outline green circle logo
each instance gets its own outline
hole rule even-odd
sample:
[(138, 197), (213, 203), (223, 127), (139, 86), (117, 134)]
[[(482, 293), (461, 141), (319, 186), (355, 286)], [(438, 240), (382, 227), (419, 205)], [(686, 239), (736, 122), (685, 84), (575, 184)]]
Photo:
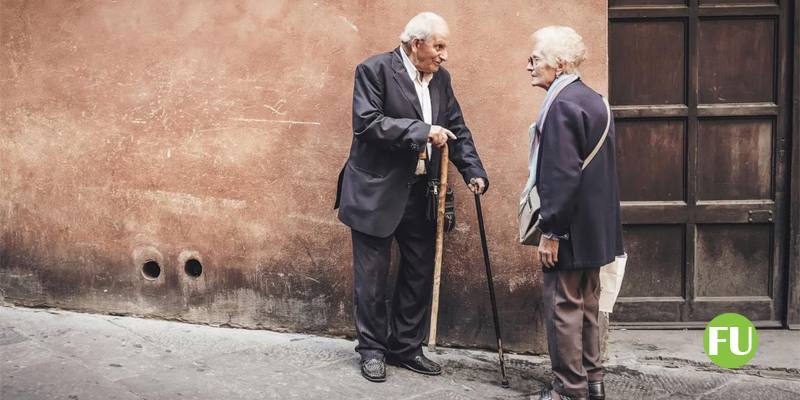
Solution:
[(734, 313), (725, 313), (717, 316), (707, 324), (704, 334), (704, 349), (706, 354), (713, 363), (724, 368), (738, 368), (746, 364), (756, 353), (758, 345), (758, 334), (752, 322), (742, 315)]

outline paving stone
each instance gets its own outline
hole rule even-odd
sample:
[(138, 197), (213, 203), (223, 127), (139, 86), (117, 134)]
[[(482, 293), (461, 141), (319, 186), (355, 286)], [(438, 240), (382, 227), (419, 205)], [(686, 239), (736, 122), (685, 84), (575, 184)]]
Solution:
[(770, 383), (759, 381), (748, 380), (732, 382), (720, 388), (720, 389), (704, 395), (702, 399), (714, 400), (733, 399), (757, 399), (780, 400), (795, 400), (800, 399), (800, 385), (777, 381)]
[(0, 346), (4, 346), (24, 342), (30, 339), (18, 333), (11, 327), (2, 327), (0, 330)]
[(70, 400), (138, 400), (140, 397), (103, 378), (99, 373), (90, 370), (69, 359), (54, 360), (50, 359), (40, 363), (17, 368), (11, 367), (3, 369), (0, 384), (0, 399), (33, 400), (65, 399)]

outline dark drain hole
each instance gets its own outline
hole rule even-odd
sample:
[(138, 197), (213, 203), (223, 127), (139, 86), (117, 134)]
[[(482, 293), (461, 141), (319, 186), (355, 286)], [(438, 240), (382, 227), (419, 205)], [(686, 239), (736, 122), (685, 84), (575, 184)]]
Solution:
[(159, 264), (155, 261), (149, 261), (144, 263), (142, 267), (142, 272), (145, 278), (150, 279), (156, 279), (160, 276), (161, 268)]
[(185, 273), (191, 277), (195, 278), (199, 277), (202, 273), (202, 264), (198, 260), (194, 259), (188, 259), (185, 264)]

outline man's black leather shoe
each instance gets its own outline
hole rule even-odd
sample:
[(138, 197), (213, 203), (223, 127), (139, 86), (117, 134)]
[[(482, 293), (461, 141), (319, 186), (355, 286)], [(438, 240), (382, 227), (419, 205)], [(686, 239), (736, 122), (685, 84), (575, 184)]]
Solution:
[(603, 381), (591, 382), (588, 383), (589, 397), (590, 400), (605, 400), (605, 396), (604, 385)]
[(430, 375), (439, 375), (443, 372), (441, 366), (423, 355), (418, 355), (410, 359), (400, 359), (395, 356), (387, 357), (387, 362), (388, 364), (402, 367), (421, 374)]
[(375, 358), (363, 360), (361, 362), (361, 373), (363, 377), (370, 381), (375, 382), (384, 382), (386, 379), (386, 373), (385, 364), (383, 360)]

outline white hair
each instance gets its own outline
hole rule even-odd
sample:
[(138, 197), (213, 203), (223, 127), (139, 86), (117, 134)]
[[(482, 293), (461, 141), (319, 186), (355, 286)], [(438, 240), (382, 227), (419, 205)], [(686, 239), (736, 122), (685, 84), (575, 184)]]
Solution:
[(544, 62), (552, 68), (556, 68), (559, 62), (565, 62), (564, 72), (573, 74), (580, 75), (578, 68), (582, 62), (586, 59), (587, 50), (582, 38), (573, 28), (565, 26), (547, 26), (536, 31), (531, 37), (540, 51)]
[(400, 36), (400, 40), (405, 46), (414, 39), (427, 40), (433, 33), (437, 32), (439, 33), (448, 29), (448, 26), (445, 20), (440, 16), (432, 12), (422, 12), (413, 17), (407, 24)]

